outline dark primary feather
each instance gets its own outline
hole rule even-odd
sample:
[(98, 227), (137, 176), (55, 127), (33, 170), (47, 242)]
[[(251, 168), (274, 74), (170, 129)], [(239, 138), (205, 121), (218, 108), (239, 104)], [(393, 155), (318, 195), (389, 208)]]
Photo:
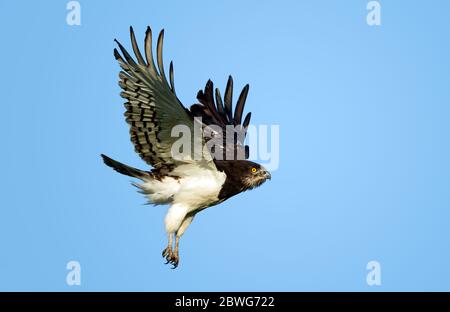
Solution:
[(238, 101), (236, 105), (234, 116), (234, 120), (235, 124), (241, 124), (242, 116), (245, 103), (248, 93), (249, 89), (249, 85), (247, 84), (243, 89), (238, 99)]
[(164, 30), (165, 29), (161, 30), (159, 36), (158, 35), (157, 48), (157, 62), (160, 75), (160, 76), (166, 85), (167, 83), (166, 77), (165, 75), (163, 61), (163, 56), (162, 54), (163, 46)]
[(174, 78), (173, 67), (173, 63), (171, 60), (169, 70), (169, 75), (171, 90), (174, 94), (176, 94), (174, 84)]
[(232, 103), (233, 85), (233, 81), (231, 76), (229, 76), (226, 87), (224, 100), (225, 104), (225, 111), (229, 121), (230, 120), (232, 119)]
[[(147, 61), (147, 66), (149, 70), (152, 75), (157, 75), (154, 62), (152, 48), (152, 32), (150, 27), (147, 27), (144, 46), (145, 48), (145, 54)], [(133, 33), (132, 27), (130, 27), (130, 32)]]
[(216, 87), (215, 92), (216, 101), (217, 111), (218, 111), (220, 115), (221, 114), (225, 111), (224, 110), (222, 99), (220, 92), (221, 91), (217, 88)]
[[(223, 140), (223, 144), (222, 148), (225, 156), (227, 150), (235, 149), (235, 159), (242, 149), (246, 158), (249, 158), (249, 147), (245, 145), (243, 141), (238, 138), (226, 138), (226, 126), (243, 126), (235, 128), (243, 132), (242, 138), (245, 139), (246, 131), (250, 122), (251, 112), (246, 115), (242, 124), (241, 122), (246, 100), (249, 89), (248, 83), (242, 90), (239, 97), (233, 114), (232, 100), (233, 94), (233, 78), (229, 76), (225, 92), (224, 100), (222, 101), (220, 92), (216, 87), (215, 92), (215, 100), (214, 102), (213, 85), (210, 79), (206, 84), (204, 90), (200, 90), (196, 96), (200, 104), (195, 104), (191, 106), (190, 110), (193, 116), (200, 117), (205, 125), (216, 125), (222, 128)], [(205, 140), (208, 141), (212, 137), (206, 137)], [(222, 159), (226, 159), (224, 155)]]
[[(208, 117), (213, 118), (213, 122), (220, 126), (233, 125), (241, 125), (242, 117), (249, 89), (249, 84), (245, 85), (239, 96), (235, 109), (234, 114), (232, 112), (232, 96), (233, 80), (231, 76), (229, 76), (225, 93), (224, 101), (222, 101), (221, 95), (219, 89), (215, 88), (215, 100), (214, 102), (213, 89), (213, 84), (210, 79), (206, 84), (204, 90), (200, 90), (197, 95), (197, 98), (202, 105), (197, 104), (191, 105), (191, 113), (193, 110), (198, 114), (202, 113)], [(245, 118), (244, 125), (248, 126), (250, 119), (251, 113), (248, 113)]]

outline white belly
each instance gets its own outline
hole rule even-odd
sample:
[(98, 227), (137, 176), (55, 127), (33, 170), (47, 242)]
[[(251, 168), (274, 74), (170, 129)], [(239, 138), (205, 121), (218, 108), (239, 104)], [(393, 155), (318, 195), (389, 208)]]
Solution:
[(218, 196), (222, 186), (225, 181), (226, 177), (225, 173), (221, 172), (209, 167), (202, 168), (196, 165), (187, 164), (177, 167), (171, 174), (180, 178), (175, 178), (168, 176), (159, 181), (154, 179), (146, 181), (139, 186), (147, 195), (151, 203), (158, 204), (173, 204), (180, 203), (189, 208), (188, 212), (199, 209), (205, 208), (213, 204), (218, 202)]
[(180, 180), (180, 187), (178, 191), (174, 196), (173, 203), (181, 203), (189, 207), (189, 211), (191, 211), (207, 207), (218, 202), (218, 196), (222, 186), (225, 181), (226, 177), (225, 173), (215, 170), (199, 168), (198, 166), (186, 165), (186, 167), (181, 166), (174, 171), (174, 173), (179, 172), (182, 177)]

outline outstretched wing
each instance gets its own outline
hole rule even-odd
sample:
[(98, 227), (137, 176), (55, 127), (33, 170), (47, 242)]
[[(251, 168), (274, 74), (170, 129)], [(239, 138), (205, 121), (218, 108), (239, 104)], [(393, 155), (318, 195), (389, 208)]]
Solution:
[[(115, 49), (114, 54), (122, 69), (119, 75), (120, 79), (119, 84), (122, 89), (121, 96), (128, 100), (125, 104), (126, 110), (124, 114), (127, 122), (130, 126), (130, 135), (136, 151), (145, 162), (157, 169), (172, 168), (184, 160), (174, 159), (171, 151), (173, 143), (179, 138), (171, 136), (172, 128), (177, 125), (183, 125), (189, 127), (190, 131), (194, 134), (194, 120), (192, 115), (182, 104), (176, 96), (174, 87), (173, 66), (171, 61), (169, 72), (170, 86), (165, 75), (162, 55), (164, 30), (160, 32), (157, 43), (157, 69), (154, 62), (152, 52), (152, 35), (151, 28), (147, 28), (145, 39), (145, 60), (138, 47), (132, 27), (130, 27), (130, 33), (132, 46), (137, 62), (132, 58), (124, 47), (116, 40), (122, 55)], [(191, 160), (196, 158), (191, 154)]]
[(207, 126), (215, 126), (222, 130), (221, 132), (217, 131), (213, 128), (209, 131), (204, 131), (204, 140), (207, 142), (214, 138), (215, 142), (222, 142), (213, 146), (220, 149), (218, 150), (212, 150), (213, 158), (216, 160), (218, 155), (224, 159), (230, 160), (230, 156), (234, 159), (247, 159), (249, 156), (249, 147), (244, 142), (248, 126), (250, 122), (251, 115), (250, 111), (245, 117), (242, 123), (242, 119), (245, 103), (249, 89), (249, 84), (245, 85), (239, 96), (234, 112), (232, 107), (233, 87), (233, 78), (229, 76), (223, 101), (218, 87), (215, 90), (215, 101), (213, 93), (213, 83), (209, 79), (206, 85), (204, 91), (200, 90), (197, 95), (200, 104), (195, 104), (190, 107), (190, 111), (194, 117), (201, 117), (203, 123)]

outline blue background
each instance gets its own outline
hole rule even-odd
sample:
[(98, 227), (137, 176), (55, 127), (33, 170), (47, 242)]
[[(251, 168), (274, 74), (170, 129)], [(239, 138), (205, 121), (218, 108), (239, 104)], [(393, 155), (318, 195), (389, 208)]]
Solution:
[[(66, 25), (66, 1), (39, 2), (19, 1), (0, 1), (1, 75), (1, 134), (0, 290), (96, 290), (203, 291), (321, 290), (394, 291), (450, 290), (450, 191), (450, 81), (448, 1), (382, 1), (382, 26), (370, 28), (366, 22), (366, 1), (263, 1), (81, 1), (81, 26)], [(174, 60), (177, 92), (184, 105), (194, 104), (196, 93), (210, 77), (223, 90), (228, 74), (233, 74), (236, 89), (251, 83), (247, 109), (253, 111), (253, 124), (280, 124), (280, 166), (272, 175), (272, 180), (254, 191), (244, 193), (198, 215), (181, 242), (181, 266), (175, 271), (164, 265), (160, 254), (166, 243), (163, 220), (167, 208), (144, 205), (145, 199), (129, 184), (130, 180), (101, 164), (100, 152), (137, 167), (146, 168), (129, 141), (117, 79), (119, 69), (113, 57), (114, 37), (130, 48), (128, 26), (133, 25), (141, 43), (148, 24), (157, 32), (165, 27), (165, 63)], [(66, 263), (72, 259), (81, 262), (81, 286), (66, 285)], [(382, 285), (369, 287), (366, 282), (367, 263), (373, 259), (381, 263)]]

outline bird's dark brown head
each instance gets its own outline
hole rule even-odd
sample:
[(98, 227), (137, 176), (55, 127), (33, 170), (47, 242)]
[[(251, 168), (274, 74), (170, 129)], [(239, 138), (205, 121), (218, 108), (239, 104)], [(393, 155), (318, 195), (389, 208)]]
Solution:
[(229, 197), (239, 193), (259, 186), (264, 183), (267, 179), (271, 179), (270, 173), (261, 165), (257, 163), (245, 160), (238, 160), (230, 161), (224, 160), (220, 161), (216, 160), (215, 163), (219, 171), (224, 171), (227, 176), (224, 186), (223, 193), (224, 197), (228, 198)]
[(251, 189), (259, 186), (264, 183), (267, 179), (271, 179), (270, 173), (260, 164), (249, 161), (243, 161), (241, 169), (242, 174), (241, 179), (245, 189)]

